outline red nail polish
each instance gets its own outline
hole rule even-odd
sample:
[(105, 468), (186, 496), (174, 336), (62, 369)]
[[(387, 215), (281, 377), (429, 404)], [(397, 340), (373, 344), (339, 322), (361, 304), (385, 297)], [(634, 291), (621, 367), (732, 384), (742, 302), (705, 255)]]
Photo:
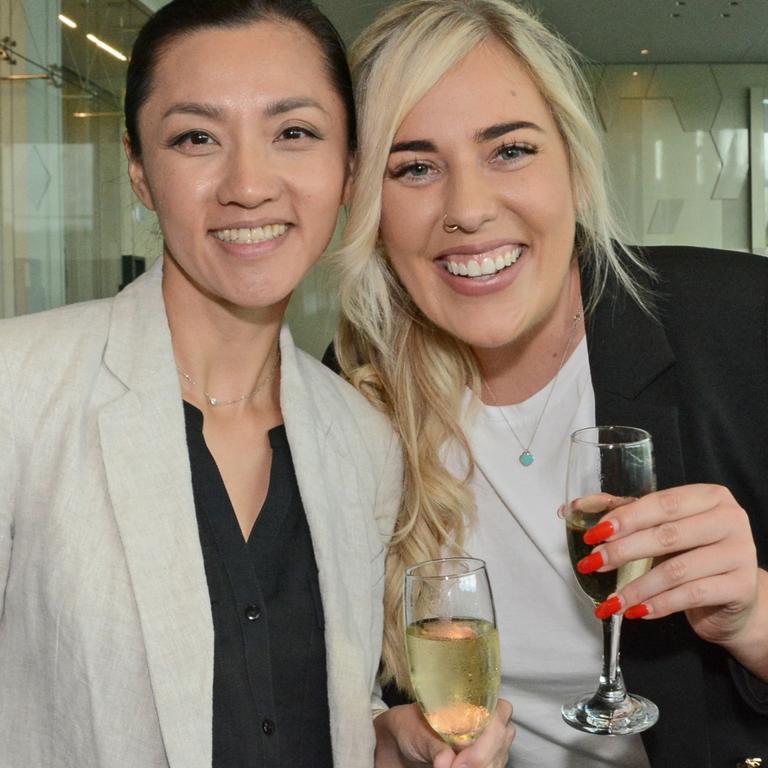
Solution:
[(608, 618), (619, 611), (621, 608), (621, 599), (617, 596), (612, 596), (596, 607), (594, 614), (597, 618), (603, 620)]
[(576, 566), (579, 573), (585, 575), (596, 571), (604, 565), (604, 559), (602, 551), (596, 551), (598, 552), (593, 552), (579, 561)]
[(583, 535), (584, 542), (589, 545), (595, 545), (601, 543), (615, 533), (615, 527), (613, 521), (609, 520), (606, 520), (599, 523), (589, 530)]
[(639, 619), (649, 615), (649, 609), (647, 605), (643, 603), (638, 604), (630, 607), (624, 612), (624, 617), (628, 619)]

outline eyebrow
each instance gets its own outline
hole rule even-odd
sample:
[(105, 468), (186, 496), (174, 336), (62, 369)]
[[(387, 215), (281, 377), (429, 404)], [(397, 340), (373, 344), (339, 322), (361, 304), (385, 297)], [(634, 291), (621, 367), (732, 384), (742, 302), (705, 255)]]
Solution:
[[(515, 121), (496, 124), (476, 131), (474, 137), (475, 142), (480, 143), (497, 138), (514, 131), (524, 129), (532, 129), (543, 133), (542, 128), (536, 124), (528, 121)], [(431, 139), (418, 139), (394, 143), (391, 147), (390, 154), (409, 151), (418, 152), (437, 152), (437, 146)]]
[(163, 120), (175, 113), (196, 115), (204, 117), (214, 120), (222, 120), (223, 113), (221, 109), (211, 104), (192, 102), (181, 102), (170, 106), (163, 115)]
[(310, 97), (290, 97), (270, 103), (263, 113), (268, 117), (274, 117), (301, 108), (314, 108), (328, 114), (327, 110), (316, 100)]
[(498, 138), (508, 133), (523, 129), (532, 129), (539, 132), (543, 132), (542, 128), (536, 124), (529, 121), (516, 121), (496, 124), (483, 129), (479, 129), (475, 134), (475, 141), (479, 143)]
[[(170, 106), (163, 115), (163, 120), (173, 114), (189, 114), (208, 118), (215, 121), (221, 121), (224, 116), (224, 112), (221, 108), (209, 103), (187, 102), (180, 102)], [(264, 110), (264, 116), (269, 117), (274, 117), (302, 108), (314, 108), (328, 114), (326, 109), (316, 100), (310, 97), (290, 97), (269, 103)]]

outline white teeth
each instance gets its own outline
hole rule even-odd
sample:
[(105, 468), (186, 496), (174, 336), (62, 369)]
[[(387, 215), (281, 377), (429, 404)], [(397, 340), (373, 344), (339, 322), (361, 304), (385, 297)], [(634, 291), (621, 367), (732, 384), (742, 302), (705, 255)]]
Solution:
[(482, 259), (481, 270), (482, 275), (492, 275), (496, 273), (496, 267), (495, 262), (492, 258), (486, 257)]
[(491, 255), (482, 256), (480, 262), (475, 259), (471, 259), (466, 262), (462, 262), (448, 261), (444, 262), (446, 268), (451, 274), (471, 277), (488, 276), (493, 275), (510, 266), (518, 260), (522, 252), (522, 247), (518, 246), (510, 249), (504, 253), (499, 253), (494, 257)]
[(288, 227), (284, 224), (270, 224), (260, 227), (216, 230), (212, 233), (216, 238), (224, 242), (239, 243), (243, 244), (264, 242), (280, 236), (286, 232)]

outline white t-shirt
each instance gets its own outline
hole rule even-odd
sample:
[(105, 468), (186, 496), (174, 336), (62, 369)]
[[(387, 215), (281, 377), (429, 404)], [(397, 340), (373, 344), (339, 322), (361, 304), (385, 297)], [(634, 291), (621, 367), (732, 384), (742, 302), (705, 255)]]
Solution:
[[(570, 434), (577, 428), (595, 425), (595, 408), (586, 343), (583, 339), (562, 369), (530, 449), (535, 458), (533, 465), (524, 468), (517, 460), (523, 449), (503, 418), (500, 407), (481, 405), (465, 427), (477, 462), (473, 483), (479, 522), (468, 531), (466, 553), (486, 560), (494, 597), (501, 640), (502, 687), (500, 695), (513, 703), (517, 736), (510, 750), (509, 768), (592, 768), (596, 766), (619, 766), (623, 768), (649, 768), (649, 764), (640, 737), (610, 737), (579, 733), (561, 720), (560, 705), (598, 687), (602, 648), (600, 623), (593, 615), (593, 606), (577, 585), (568, 557), (564, 522), (556, 514), (563, 501)], [(550, 383), (523, 403), (502, 407), (520, 440), (528, 443), (547, 397)]]

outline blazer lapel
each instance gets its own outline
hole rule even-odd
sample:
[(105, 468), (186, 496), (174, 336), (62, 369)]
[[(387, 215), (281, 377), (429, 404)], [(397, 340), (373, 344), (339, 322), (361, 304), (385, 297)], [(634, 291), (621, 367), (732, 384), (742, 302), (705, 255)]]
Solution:
[(361, 765), (366, 762), (369, 746), (366, 734), (371, 732), (370, 710), (358, 706), (362, 696), (369, 700), (373, 681), (360, 674), (369, 664), (360, 662), (362, 655), (368, 652), (373, 611), (371, 591), (371, 566), (363, 503), (357, 496), (357, 485), (348, 478), (350, 469), (356, 462), (343, 435), (332, 429), (334, 406), (328, 387), (296, 350), (287, 326), (281, 331), (281, 407), (303, 505), (311, 532), (325, 619), (325, 636), (332, 739), (335, 760), (341, 765)]
[(115, 377), (116, 397), (99, 411), (99, 426), (108, 485), (127, 560), (144, 638), (151, 682), (164, 743), (170, 768), (209, 768), (211, 760), (213, 633), (210, 605), (198, 534), (185, 438), (183, 410), (161, 291), (161, 268), (159, 263), (145, 276), (116, 297), (104, 362)]
[[(616, 424), (640, 427), (647, 430), (653, 438), (658, 488), (666, 488), (684, 484), (686, 480), (678, 421), (677, 394), (674, 371), (675, 357), (662, 326), (646, 314), (609, 280), (605, 295), (589, 319), (587, 330), (591, 374), (594, 388), (597, 424)], [(630, 691), (656, 699), (660, 706), (660, 719), (656, 726), (643, 734), (644, 742), (654, 765), (709, 765), (707, 735), (703, 732), (692, 753), (690, 738), (681, 739), (678, 734), (692, 731), (707, 722), (701, 660), (695, 649), (697, 641), (684, 616), (677, 615), (660, 621), (626, 621), (622, 631), (622, 667)], [(582, 280), (583, 291), (588, 291), (590, 278), (587, 273)], [(663, 755), (658, 750), (659, 744), (664, 744)]]
[(642, 311), (634, 302), (609, 283), (605, 296), (589, 319), (587, 329), (591, 376), (595, 393), (597, 424), (620, 424), (645, 428), (653, 437), (658, 488), (672, 487), (686, 481), (681, 449), (673, 377), (662, 376), (675, 365), (675, 357), (661, 325)]

